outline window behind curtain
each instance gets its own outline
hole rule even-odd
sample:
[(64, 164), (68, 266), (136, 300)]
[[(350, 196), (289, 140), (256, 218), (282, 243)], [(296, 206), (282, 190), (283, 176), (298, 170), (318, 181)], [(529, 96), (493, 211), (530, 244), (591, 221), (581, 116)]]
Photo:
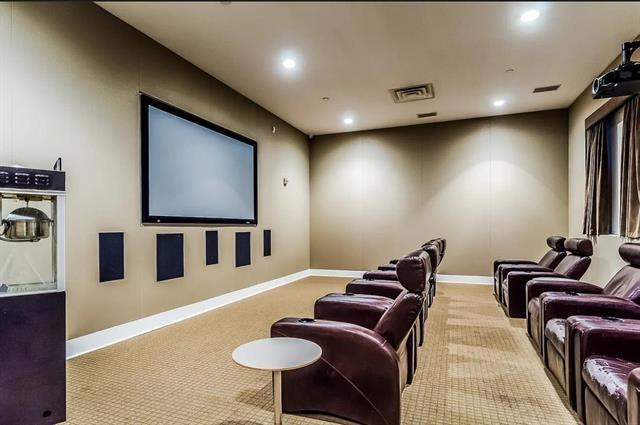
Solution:
[(611, 234), (620, 235), (620, 199), (621, 163), (622, 133), (623, 135), (623, 108), (619, 108), (613, 112), (606, 118), (607, 138), (607, 143), (609, 154), (609, 166), (611, 186)]

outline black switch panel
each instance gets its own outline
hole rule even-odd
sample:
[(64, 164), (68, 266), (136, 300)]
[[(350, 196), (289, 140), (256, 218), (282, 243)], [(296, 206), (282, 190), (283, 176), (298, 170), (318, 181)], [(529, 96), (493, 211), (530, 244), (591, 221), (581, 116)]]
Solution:
[(206, 231), (205, 236), (205, 245), (206, 251), (205, 255), (206, 259), (206, 265), (213, 265), (219, 263), (219, 250), (218, 235), (218, 231)]
[(181, 234), (157, 234), (156, 239), (156, 257), (157, 281), (161, 281), (184, 277), (184, 236)]
[(250, 232), (236, 232), (235, 241), (235, 259), (236, 267), (240, 267), (252, 264), (251, 262)]
[(99, 233), (99, 281), (104, 282), (124, 279), (124, 233), (120, 232), (112, 233)]
[(271, 230), (266, 228), (263, 232), (263, 255), (266, 256), (271, 256)]
[(33, 169), (20, 167), (0, 166), (0, 187), (4, 188), (27, 189), (44, 190), (42, 189), (64, 191), (65, 189), (65, 173), (61, 171)]

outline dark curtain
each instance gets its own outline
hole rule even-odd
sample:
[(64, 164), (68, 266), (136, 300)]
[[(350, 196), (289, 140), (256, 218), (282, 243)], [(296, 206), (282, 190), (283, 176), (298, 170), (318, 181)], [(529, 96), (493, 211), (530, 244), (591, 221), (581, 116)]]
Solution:
[(640, 238), (640, 168), (640, 96), (636, 95), (625, 102), (624, 109), (622, 147), (621, 172), (620, 225), (620, 230), (621, 236), (628, 238)]
[(583, 233), (593, 238), (601, 234), (609, 234), (611, 229), (611, 199), (610, 192), (611, 188), (608, 152), (605, 123), (602, 119), (586, 131), (586, 173), (585, 196), (585, 207), (583, 225)]

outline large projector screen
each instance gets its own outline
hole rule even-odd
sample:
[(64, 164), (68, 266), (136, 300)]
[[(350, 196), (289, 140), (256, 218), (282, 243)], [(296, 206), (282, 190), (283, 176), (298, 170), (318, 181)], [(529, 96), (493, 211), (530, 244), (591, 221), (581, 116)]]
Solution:
[(187, 112), (145, 95), (141, 95), (142, 181), (142, 224), (257, 224), (257, 142), (214, 124)]

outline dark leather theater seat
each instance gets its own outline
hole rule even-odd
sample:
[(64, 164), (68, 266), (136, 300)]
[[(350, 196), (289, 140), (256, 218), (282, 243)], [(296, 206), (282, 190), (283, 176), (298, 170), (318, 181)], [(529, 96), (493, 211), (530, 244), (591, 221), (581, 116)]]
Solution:
[(288, 412), (314, 412), (333, 416), (364, 424), (375, 425), (401, 425), (401, 395), (407, 381), (407, 359), (406, 342), (417, 319), (423, 304), (422, 297), (412, 292), (396, 298), (372, 330), (361, 326), (348, 323), (324, 320), (286, 318), (272, 324), (271, 337), (296, 337), (313, 341), (322, 347), (322, 356), (319, 361), (305, 368), (284, 372), (282, 377), (283, 411)]
[(504, 266), (503, 272), (506, 276), (502, 284), (503, 290), (503, 307), (508, 316), (514, 318), (525, 318), (527, 315), (527, 301), (526, 292), (527, 282), (532, 279), (542, 277), (555, 277), (575, 279), (580, 279), (587, 270), (591, 262), (591, 256), (593, 253), (593, 247), (592, 243), (589, 239), (579, 238), (573, 238), (565, 240), (565, 247), (569, 254), (553, 269), (546, 268), (536, 265), (519, 265), (521, 271), (514, 271), (509, 268), (511, 266)]
[[(565, 238), (561, 236), (551, 236), (546, 239), (547, 244), (551, 249), (545, 253), (541, 259), (537, 262), (531, 260), (515, 259), (507, 259), (495, 260), (493, 265), (494, 287), (494, 295), (499, 302), (502, 302), (502, 281), (506, 275), (503, 272), (506, 266), (529, 265), (535, 265), (550, 269), (555, 268), (558, 264), (566, 255), (566, 250), (564, 246)], [(512, 266), (510, 270), (515, 271), (520, 270)]]
[[(547, 353), (556, 354), (553, 350), (547, 352), (546, 336), (547, 332), (546, 327), (549, 321), (555, 319), (565, 319), (576, 314), (621, 317), (640, 317), (640, 268), (640, 244), (634, 243), (624, 243), (619, 248), (620, 257), (628, 264), (618, 271), (604, 287), (574, 280), (534, 279), (527, 283), (527, 295), (528, 305), (527, 328), (533, 342), (541, 352), (545, 353), (544, 358), (548, 360)], [(553, 326), (560, 326), (561, 322), (556, 321)], [(547, 346), (553, 349), (553, 344)]]
[[(400, 278), (399, 282), (403, 289), (396, 297), (387, 297), (378, 295), (346, 293), (341, 294), (335, 293), (329, 294), (317, 300), (314, 307), (314, 315), (316, 319), (337, 321), (355, 324), (371, 329), (375, 327), (384, 313), (390, 308), (396, 298), (401, 297), (410, 292), (418, 295), (423, 298), (426, 285), (430, 275), (429, 264), (426, 260), (426, 254), (421, 252), (418, 257), (406, 257), (397, 262), (397, 273)], [(417, 323), (411, 336), (407, 339), (408, 365), (407, 383), (412, 382), (417, 362), (417, 354), (416, 345), (421, 343), (419, 339), (421, 335), (423, 323)]]
[[(385, 272), (377, 272), (385, 275), (389, 280), (377, 280), (370, 278), (364, 279), (354, 279), (346, 285), (346, 293), (374, 295), (395, 299), (404, 290), (404, 286), (408, 283), (401, 284), (400, 280), (414, 279), (415, 275), (407, 270), (396, 269), (395, 271)], [(420, 258), (426, 263), (425, 266), (426, 273), (423, 275), (426, 280), (425, 285), (432, 286), (431, 271), (430, 264), (433, 264), (433, 259), (425, 250), (417, 250), (404, 257), (396, 264), (400, 264), (405, 258)], [(427, 321), (429, 301), (431, 296), (431, 291), (427, 290), (423, 295), (423, 308), (421, 309), (418, 333), (418, 345), (422, 345), (424, 341), (424, 323)], [(417, 264), (414, 268), (418, 269)]]
[(640, 381), (640, 320), (623, 320), (615, 325), (598, 323), (596, 318), (579, 335), (580, 339), (574, 349), (584, 361), (577, 368), (580, 372), (581, 379), (576, 390), (579, 397), (579, 417), (584, 424), (589, 425), (611, 424), (616, 425), (639, 425), (638, 416), (640, 412), (638, 402)]

